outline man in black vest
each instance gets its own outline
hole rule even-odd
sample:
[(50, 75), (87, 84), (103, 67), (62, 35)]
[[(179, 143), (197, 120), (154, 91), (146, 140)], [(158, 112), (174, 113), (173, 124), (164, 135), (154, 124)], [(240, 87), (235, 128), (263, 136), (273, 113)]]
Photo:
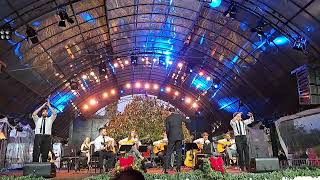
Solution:
[(180, 172), (182, 157), (182, 141), (184, 138), (183, 132), (182, 125), (183, 122), (188, 123), (190, 123), (190, 119), (188, 117), (186, 118), (183, 116), (177, 113), (173, 107), (170, 107), (169, 110), (171, 114), (166, 118), (165, 123), (166, 131), (168, 138), (168, 146), (165, 159), (164, 169), (164, 173), (167, 173), (168, 168), (171, 160), (171, 156), (174, 150), (175, 150), (178, 156), (177, 165), (177, 171)]
[(246, 167), (248, 171), (249, 165), (249, 147), (247, 143), (247, 134), (246, 129), (247, 125), (253, 122), (254, 120), (253, 114), (250, 112), (248, 113), (249, 119), (243, 120), (242, 119), (242, 112), (237, 112), (233, 114), (233, 118), (230, 122), (230, 124), (233, 129), (237, 151), (237, 152), (239, 156), (239, 165), (242, 171), (246, 170), (243, 168)]

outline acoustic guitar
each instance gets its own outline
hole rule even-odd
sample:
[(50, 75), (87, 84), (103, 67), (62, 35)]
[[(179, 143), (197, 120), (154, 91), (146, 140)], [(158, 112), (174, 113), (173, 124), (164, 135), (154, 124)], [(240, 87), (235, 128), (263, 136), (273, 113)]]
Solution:
[(104, 148), (106, 151), (116, 153), (116, 149), (115, 146), (111, 145), (114, 143), (112, 142), (114, 141), (110, 140), (104, 143), (101, 144), (104, 145)]
[(224, 153), (227, 147), (229, 147), (234, 144), (236, 144), (229, 141), (223, 141), (225, 142), (218, 141), (217, 144), (217, 151), (220, 153)]
[(161, 143), (157, 145), (155, 145), (153, 146), (153, 150), (154, 154), (156, 154), (160, 152), (165, 150), (165, 146), (167, 146), (167, 144), (165, 143)]

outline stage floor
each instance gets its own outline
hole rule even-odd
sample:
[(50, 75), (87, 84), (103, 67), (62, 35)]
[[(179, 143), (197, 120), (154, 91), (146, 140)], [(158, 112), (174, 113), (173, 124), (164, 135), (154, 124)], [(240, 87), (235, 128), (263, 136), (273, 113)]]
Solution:
[[(100, 174), (98, 170), (97, 169), (97, 173), (94, 172), (94, 168), (89, 171), (87, 169), (83, 169), (79, 172), (80, 171), (74, 172), (76, 171), (72, 170), (69, 172), (66, 170), (57, 170), (57, 173), (55, 178), (53, 179), (81, 179), (86, 178), (91, 176), (95, 176)], [(4, 172), (0, 174), (0, 176), (22, 176), (23, 174), (22, 170), (12, 170), (10, 171)], [(154, 174), (163, 174), (162, 169), (158, 168), (151, 168), (147, 170), (147, 173)], [(242, 172), (236, 168), (232, 167), (228, 167), (225, 172), (233, 174), (238, 174)], [(183, 167), (185, 168), (182, 168), (182, 172), (187, 172), (192, 171), (192, 169)], [(174, 171), (172, 170), (167, 172), (170, 174), (172, 174), (177, 173)]]

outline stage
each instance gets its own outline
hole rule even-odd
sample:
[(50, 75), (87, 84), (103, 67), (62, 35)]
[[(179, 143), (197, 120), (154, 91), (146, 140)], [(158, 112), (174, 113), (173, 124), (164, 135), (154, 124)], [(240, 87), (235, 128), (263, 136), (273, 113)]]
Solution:
[[(81, 179), (88, 178), (88, 177), (100, 175), (100, 174), (97, 170), (97, 173), (94, 172), (94, 169), (89, 170), (89, 171), (86, 169), (81, 169), (81, 171), (74, 172), (76, 171), (72, 170), (69, 173), (68, 171), (63, 169), (64, 170), (57, 170), (57, 173), (55, 178), (52, 179)], [(23, 172), (22, 169), (20, 170), (11, 170), (0, 174), (1, 177), (6, 176), (14, 176), (19, 177), (23, 176)], [(148, 175), (149, 174), (163, 174), (162, 169), (158, 168), (151, 168), (147, 170)], [(235, 174), (244, 173), (246, 172), (242, 172), (236, 168), (232, 167), (228, 167), (230, 168), (226, 168), (226, 172), (231, 174)], [(192, 169), (183, 167), (185, 168), (182, 168), (182, 172), (188, 172), (192, 171)], [(177, 173), (173, 170), (169, 170), (168, 173), (170, 175), (176, 174)]]

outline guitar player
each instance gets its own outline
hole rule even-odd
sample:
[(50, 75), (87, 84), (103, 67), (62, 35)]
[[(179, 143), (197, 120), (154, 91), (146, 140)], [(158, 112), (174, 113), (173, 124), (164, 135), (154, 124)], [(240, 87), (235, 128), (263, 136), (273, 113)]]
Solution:
[(227, 132), (224, 136), (224, 139), (218, 140), (217, 151), (220, 153), (224, 153), (226, 155), (227, 161), (225, 162), (229, 163), (233, 164), (235, 162), (231, 161), (233, 160), (233, 156), (237, 153), (234, 139), (232, 139), (230, 134), (228, 133)]
[[(115, 153), (112, 151), (114, 151), (115, 143), (114, 139), (108, 136), (107, 137), (107, 132), (105, 128), (101, 128), (99, 129), (99, 133), (100, 135), (90, 144), (94, 144), (95, 147), (94, 152), (95, 150), (94, 154), (96, 154), (99, 156), (99, 160), (100, 170), (103, 169), (104, 171), (105, 172), (113, 168), (115, 163)], [(105, 158), (107, 161), (106, 165), (105, 166), (103, 162)]]

